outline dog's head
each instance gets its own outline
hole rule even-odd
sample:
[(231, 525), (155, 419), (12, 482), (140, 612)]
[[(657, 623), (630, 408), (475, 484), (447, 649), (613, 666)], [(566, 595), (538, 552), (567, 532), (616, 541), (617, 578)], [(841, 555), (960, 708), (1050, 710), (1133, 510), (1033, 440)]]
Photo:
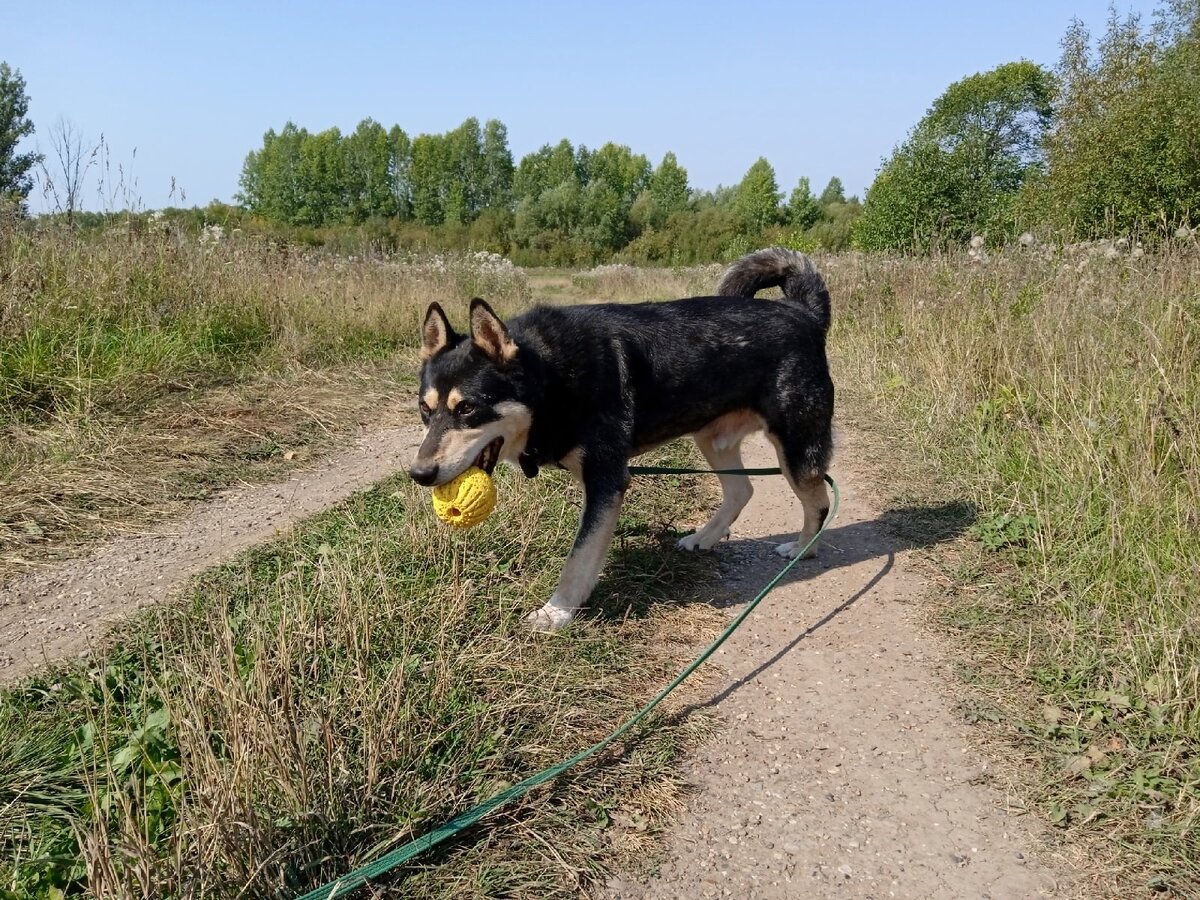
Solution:
[(524, 375), (519, 349), (503, 322), (483, 299), (473, 299), (470, 308), (470, 336), (457, 335), (439, 304), (431, 303), (422, 328), (421, 370), (418, 404), (427, 432), (409, 472), (413, 479), (423, 485), (443, 485), (474, 464), (490, 474), (499, 460), (515, 461), (525, 446), (531, 421), (531, 409), (522, 399)]

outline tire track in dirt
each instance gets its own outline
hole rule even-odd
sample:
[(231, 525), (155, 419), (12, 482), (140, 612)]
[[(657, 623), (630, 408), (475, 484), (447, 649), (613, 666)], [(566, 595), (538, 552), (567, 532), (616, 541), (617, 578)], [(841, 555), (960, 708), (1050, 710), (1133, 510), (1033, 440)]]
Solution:
[[(1031, 816), (1022, 816), (971, 742), (968, 728), (954, 712), (941, 666), (938, 639), (921, 626), (916, 608), (927, 587), (912, 569), (908, 547), (886, 527), (867, 493), (869, 481), (846, 463), (844, 452), (834, 463), (843, 498), (841, 511), (816, 560), (801, 562), (713, 658), (725, 673), (698, 706), (715, 709), (727, 726), (687, 762), (684, 775), (695, 791), (668, 837), (666, 857), (652, 879), (614, 878), (598, 896), (628, 898), (883, 898), (1015, 898), (1074, 895), (1078, 877), (1048, 850), (1047, 834)], [(800, 520), (801, 508), (782, 478), (756, 478), (754, 497), (734, 529), (734, 539), (718, 545), (730, 603), (744, 603), (777, 572), (781, 562), (772, 550)], [(772, 449), (758, 436), (745, 444), (747, 466), (776, 465)]]
[(297, 470), (284, 480), (241, 487), (224, 492), (184, 516), (140, 535), (115, 539), (89, 555), (37, 570), (0, 586), (0, 684), (11, 682), (49, 662), (85, 655), (111, 625), (143, 606), (163, 601), (195, 575), (281, 533), (300, 520), (337, 503), (350, 494), (400, 470), (414, 454), (421, 432), (411, 425), (365, 431), (349, 448), (325, 457), (312, 466)]

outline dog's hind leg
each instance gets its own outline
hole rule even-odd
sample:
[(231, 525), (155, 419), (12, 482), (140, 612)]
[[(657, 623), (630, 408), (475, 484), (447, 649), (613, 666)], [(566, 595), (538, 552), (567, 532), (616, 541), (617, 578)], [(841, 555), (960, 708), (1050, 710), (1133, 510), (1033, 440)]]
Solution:
[(610, 546), (629, 477), (627, 470), (621, 478), (590, 478), (586, 460), (584, 466), (584, 504), (579, 531), (554, 593), (546, 605), (525, 617), (527, 624), (533, 631), (554, 632), (568, 625), (591, 593), (598, 579)]
[[(695, 532), (679, 540), (677, 546), (684, 550), (708, 550), (730, 534), (730, 529), (752, 496), (753, 490), (749, 477), (742, 475), (719, 475), (723, 496), (722, 502), (709, 521)], [(712, 469), (734, 469), (743, 467), (740, 450), (740, 436), (730, 445), (717, 446), (712, 437), (700, 431), (693, 438)]]
[[(824, 522), (829, 510), (829, 500), (824, 477), (832, 449), (832, 441), (829, 429), (826, 425), (815, 434), (803, 434), (794, 429), (784, 435), (768, 429), (768, 436), (775, 446), (781, 469), (802, 505), (804, 516), (803, 526), (796, 540), (783, 543), (775, 548), (777, 553), (788, 558), (795, 558), (814, 537)], [(816, 544), (805, 552), (806, 558), (816, 555)]]
[[(812, 539), (824, 522), (829, 510), (829, 499), (823, 476), (801, 480), (789, 479), (789, 483), (800, 500), (804, 511), (804, 524), (797, 540), (783, 543), (775, 548), (776, 553), (787, 558), (794, 558)], [(804, 553), (806, 558), (816, 556), (817, 548), (815, 544)]]

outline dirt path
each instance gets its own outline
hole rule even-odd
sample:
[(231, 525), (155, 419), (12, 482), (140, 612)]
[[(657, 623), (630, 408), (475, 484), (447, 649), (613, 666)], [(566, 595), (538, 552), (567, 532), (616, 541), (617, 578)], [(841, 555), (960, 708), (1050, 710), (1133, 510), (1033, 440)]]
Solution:
[(285, 480), (230, 490), (179, 520), (142, 535), (114, 540), (93, 554), (32, 573), (0, 586), (0, 685), (16, 679), (46, 662), (84, 654), (113, 622), (150, 603), (161, 601), (195, 574), (224, 561), (244, 549), (267, 540), (299, 520), (328, 507), (355, 491), (399, 470), (414, 451), (420, 436), (415, 428), (409, 426), (378, 429), (363, 433), (350, 448), (320, 460), (314, 467), (294, 472)]
[[(909, 566), (906, 549), (882, 525), (865, 492), (868, 483), (848, 465), (853, 449), (843, 450), (835, 473), (843, 489), (843, 510), (817, 561), (803, 563), (725, 646), (717, 659), (727, 674), (704, 705), (715, 707), (730, 725), (690, 761), (687, 773), (697, 792), (672, 835), (658, 876), (646, 883), (615, 880), (601, 894), (610, 897), (785, 897), (1020, 898), (1074, 893), (1063, 863), (1037, 854), (1039, 836), (1033, 822), (1008, 812), (982, 757), (973, 751), (939, 674), (937, 644), (918, 626), (913, 606), (925, 588)], [(110, 623), (164, 597), (192, 576), (400, 468), (418, 441), (412, 428), (387, 428), (361, 436), (354, 446), (280, 482), (232, 490), (169, 528), (113, 542), (91, 556), (33, 574), (0, 588), (0, 683), (11, 681), (49, 660), (84, 654)], [(781, 479), (762, 478), (734, 536), (716, 549), (729, 574), (725, 587), (731, 602), (743, 602), (778, 569), (772, 535), (799, 521), (799, 507)], [(748, 465), (774, 465), (766, 441), (753, 440), (748, 447)]]
[[(614, 880), (601, 895), (624, 898), (883, 898), (1018, 898), (1072, 895), (1078, 890), (1066, 864), (1037, 850), (1045, 845), (1035, 821), (1006, 810), (1006, 800), (979, 753), (974, 752), (940, 675), (937, 643), (918, 623), (915, 608), (926, 587), (911, 568), (907, 550), (883, 525), (866, 493), (869, 482), (852, 468), (853, 450), (843, 449), (834, 469), (844, 497), (839, 519), (826, 538), (819, 560), (799, 564), (796, 576), (773, 592), (715, 657), (727, 674), (702, 706), (715, 707), (728, 726), (692, 758), (685, 773), (696, 792), (669, 838), (666, 860), (650, 881)], [(778, 570), (774, 534), (799, 521), (800, 507), (781, 478), (761, 478), (731, 540), (719, 545), (731, 601), (745, 602)], [(766, 441), (751, 439), (746, 445), (748, 466), (776, 464)]]

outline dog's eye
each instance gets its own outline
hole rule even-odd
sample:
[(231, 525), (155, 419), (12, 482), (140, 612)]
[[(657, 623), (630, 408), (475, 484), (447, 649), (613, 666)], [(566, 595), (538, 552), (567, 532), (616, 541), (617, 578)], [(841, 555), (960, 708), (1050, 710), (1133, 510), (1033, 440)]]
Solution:
[(460, 416), (468, 416), (474, 412), (476, 408), (472, 403), (464, 401), (458, 404), (455, 410)]
[(429, 416), (432, 411), (430, 407), (424, 400), (419, 402), (419, 407), (420, 413), (424, 416)]

